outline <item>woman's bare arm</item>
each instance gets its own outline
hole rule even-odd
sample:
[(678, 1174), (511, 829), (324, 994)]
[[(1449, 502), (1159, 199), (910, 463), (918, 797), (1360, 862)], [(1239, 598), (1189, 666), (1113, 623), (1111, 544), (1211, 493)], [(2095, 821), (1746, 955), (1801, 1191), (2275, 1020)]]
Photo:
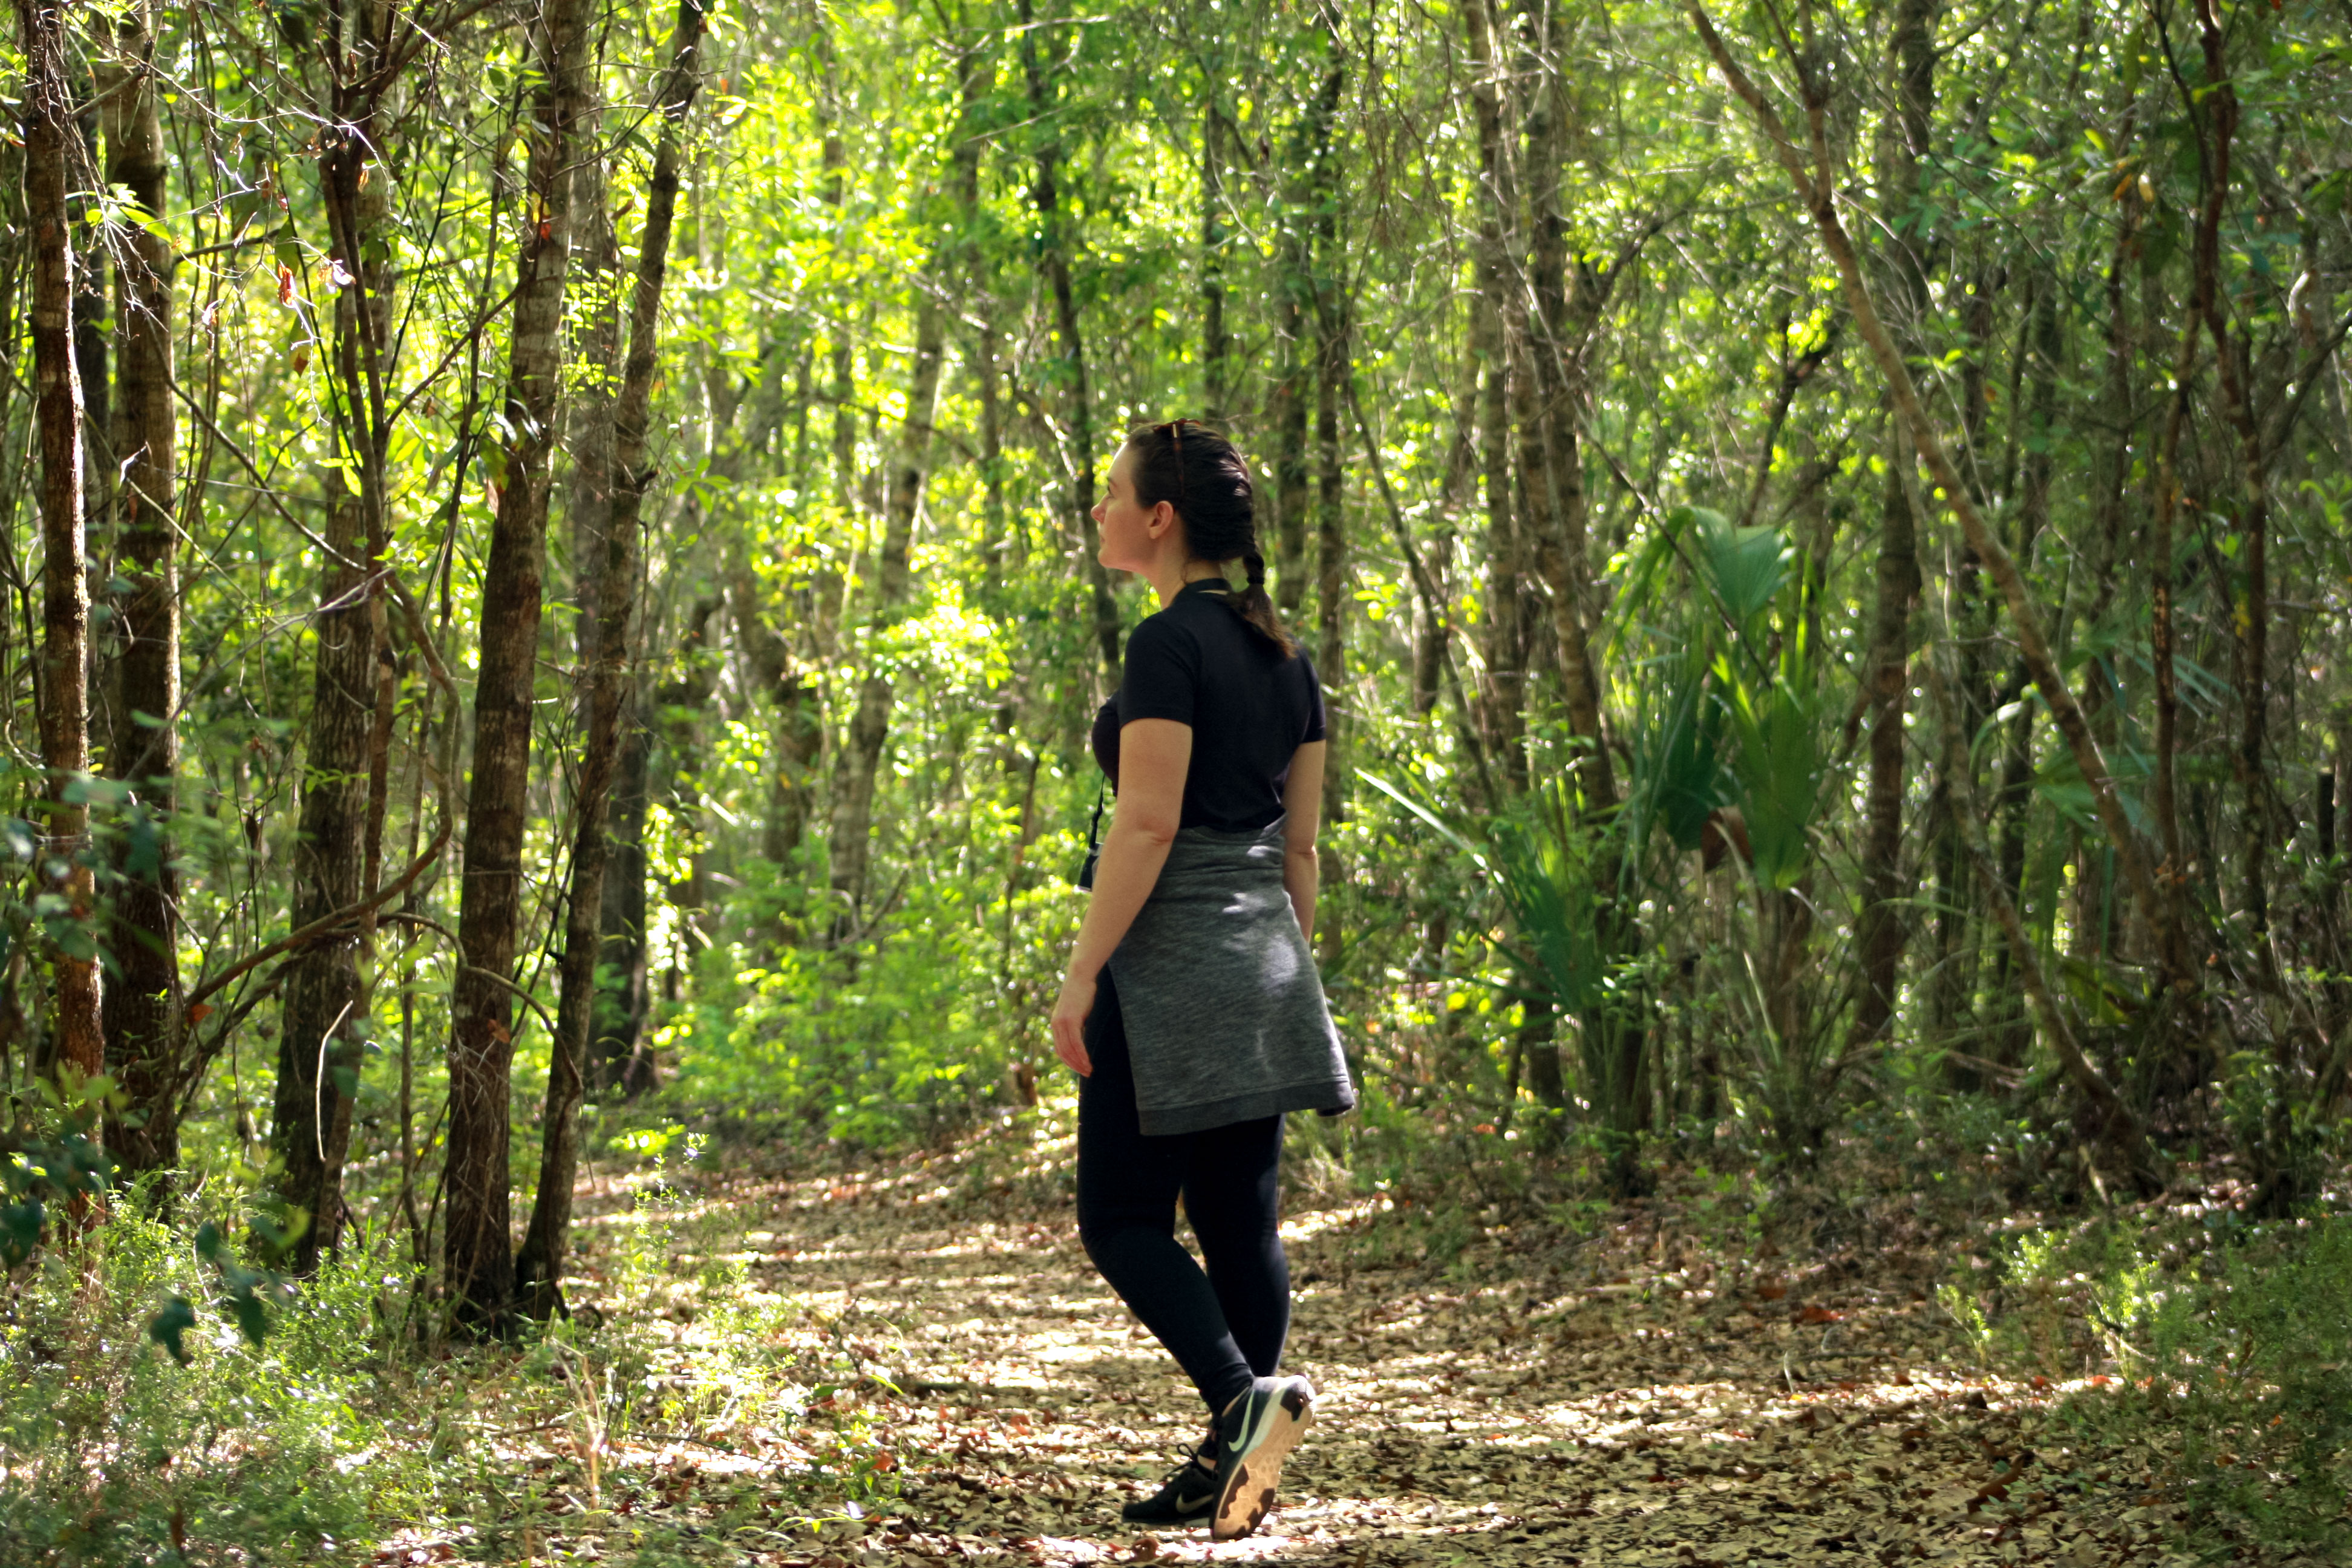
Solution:
[(1302, 744), (1294, 753), (1286, 784), (1284, 802), (1286, 811), (1284, 882), (1302, 932), (1312, 942), (1319, 882), (1319, 862), (1316, 848), (1328, 742), (1318, 741)]
[(1083, 1041), (1083, 1025), (1094, 1004), (1099, 973), (1152, 891), (1180, 826), (1192, 739), (1191, 727), (1174, 721), (1149, 719), (1128, 723), (1120, 731), (1118, 794), (1110, 829), (1102, 843), (1092, 896), (1073, 950), (1051, 1022), (1055, 1048), (1063, 1061), (1082, 1076), (1090, 1075), (1092, 1066)]

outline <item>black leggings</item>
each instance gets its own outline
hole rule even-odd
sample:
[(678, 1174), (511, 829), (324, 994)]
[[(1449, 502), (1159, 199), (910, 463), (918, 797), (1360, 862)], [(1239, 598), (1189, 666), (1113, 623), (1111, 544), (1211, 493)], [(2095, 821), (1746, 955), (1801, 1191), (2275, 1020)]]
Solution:
[[(1093, 1070), (1080, 1088), (1076, 1205), (1080, 1237), (1100, 1273), (1193, 1380), (1213, 1415), (1277, 1367), (1290, 1319), (1288, 1271), (1277, 1228), (1277, 1175), (1283, 1133), (1280, 1115), (1177, 1136), (1145, 1136), (1139, 1132), (1134, 1080), (1118, 1000), (1106, 971), (1085, 1034)], [(1206, 1274), (1173, 1236), (1179, 1194), (1206, 1263)]]

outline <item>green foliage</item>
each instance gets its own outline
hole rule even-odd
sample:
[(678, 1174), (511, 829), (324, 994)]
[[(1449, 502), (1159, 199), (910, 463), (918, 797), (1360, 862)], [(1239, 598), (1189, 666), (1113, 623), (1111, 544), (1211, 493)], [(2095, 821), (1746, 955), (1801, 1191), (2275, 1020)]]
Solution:
[(123, 1202), (90, 1228), (12, 1273), (0, 1332), (0, 1552), (10, 1562), (101, 1565), (186, 1561), (236, 1549), (256, 1562), (290, 1564), (336, 1559), (365, 1538), (374, 1500), (415, 1479), (398, 1454), (375, 1447), (383, 1259), (357, 1253), (331, 1266), (285, 1303), (268, 1339), (251, 1338), (222, 1319), (214, 1331), (189, 1303), (213, 1295), (185, 1235)]
[(2260, 1228), (2160, 1274), (2155, 1259), (2123, 1254), (2090, 1279), (2096, 1323), (2116, 1349), (2124, 1386), (2113, 1395), (2079, 1397), (2074, 1407), (2083, 1419), (2131, 1435), (2156, 1453), (2160, 1474), (2190, 1503), (2206, 1548), (2216, 1556), (2302, 1550), (2333, 1559), (2352, 1543), (2352, 1217), (2336, 1216)]
[(664, 1026), (663, 1046), (677, 1052), (682, 1069), (670, 1092), (675, 1102), (698, 1109), (746, 1108), (784, 1125), (803, 1124), (872, 1148), (932, 1139), (966, 1125), (991, 1106), (1002, 1109), (1007, 1069), (1039, 1052), (1066, 933), (1075, 926), (1074, 895), (1055, 883), (1023, 893), (1018, 910), (1006, 910), (987, 883), (977, 877), (907, 882), (900, 913), (887, 926), (840, 949), (778, 945), (762, 953), (739, 944), (704, 955), (693, 1002)]
[(38, 1251), (60, 1207), (91, 1205), (104, 1198), (113, 1170), (96, 1137), (99, 1118), (111, 1083), (103, 1077), (76, 1081), (68, 1072), (63, 1084), (46, 1079), (35, 1079), (36, 1111), (9, 1131), (7, 1152), (0, 1158), (0, 1264), (12, 1270), (24, 1267)]

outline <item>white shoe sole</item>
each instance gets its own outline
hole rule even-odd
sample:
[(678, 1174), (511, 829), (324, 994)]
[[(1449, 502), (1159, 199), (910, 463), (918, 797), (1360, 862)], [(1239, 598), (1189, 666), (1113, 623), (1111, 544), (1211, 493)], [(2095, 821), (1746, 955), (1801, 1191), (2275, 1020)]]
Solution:
[(1273, 1507), (1284, 1461), (1300, 1441), (1309, 1423), (1314, 1394), (1304, 1384), (1285, 1393), (1265, 1436), (1242, 1459), (1222, 1489), (1212, 1520), (1212, 1540), (1222, 1542), (1244, 1538), (1255, 1531)]

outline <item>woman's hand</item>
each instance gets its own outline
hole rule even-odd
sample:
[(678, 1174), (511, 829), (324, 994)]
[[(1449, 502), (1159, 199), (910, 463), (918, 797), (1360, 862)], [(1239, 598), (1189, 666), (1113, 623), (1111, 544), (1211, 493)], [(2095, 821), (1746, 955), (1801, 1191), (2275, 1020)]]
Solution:
[(1083, 1039), (1084, 1026), (1095, 1004), (1098, 984), (1096, 978), (1066, 977), (1051, 1016), (1051, 1032), (1055, 1053), (1063, 1062), (1082, 1078), (1091, 1076), (1091, 1058)]

